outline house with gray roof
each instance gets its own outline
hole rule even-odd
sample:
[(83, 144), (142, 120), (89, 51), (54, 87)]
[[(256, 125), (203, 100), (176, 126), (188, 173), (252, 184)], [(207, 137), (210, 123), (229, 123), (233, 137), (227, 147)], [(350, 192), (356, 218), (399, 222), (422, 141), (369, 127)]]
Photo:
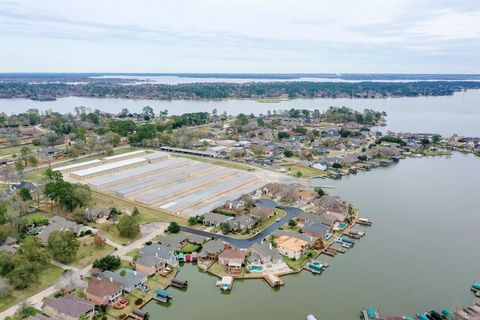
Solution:
[(209, 212), (203, 215), (203, 224), (206, 226), (210, 226), (217, 227), (221, 226), (224, 223), (229, 221), (233, 219), (233, 217), (220, 214), (212, 212)]
[(276, 263), (282, 261), (282, 257), (278, 251), (269, 243), (257, 244), (259, 243), (254, 243), (251, 247), (251, 255), (246, 260), (251, 264), (261, 264)]
[(175, 252), (171, 247), (163, 245), (157, 243), (153, 243), (153, 244), (145, 246), (138, 251), (140, 256), (135, 262), (136, 270), (148, 275), (152, 275), (159, 271), (164, 269), (168, 266), (174, 267), (178, 266), (178, 261), (176, 257)]
[(35, 314), (37, 315), (33, 315), (26, 318), (26, 320), (49, 320), (52, 318), (43, 315), (41, 314)]
[(68, 220), (60, 216), (55, 216), (52, 220), (49, 225), (48, 225), (42, 230), (38, 236), (44, 244), (48, 243), (48, 238), (51, 233), (55, 231), (62, 231), (69, 230), (77, 235), (84, 230), (86, 230), (84, 226)]
[[(148, 276), (141, 272), (128, 269), (121, 269), (114, 272), (110, 271), (106, 271), (102, 272), (102, 276), (108, 279), (111, 279), (122, 284), (122, 287), (125, 292), (130, 292), (136, 288), (137, 288), (144, 284), (147, 280)], [(122, 277), (122, 270), (126, 270), (126, 274)]]
[(331, 230), (330, 228), (323, 224), (319, 222), (309, 222), (303, 226), (301, 230), (305, 234), (319, 238), (325, 238), (325, 237)]
[(51, 317), (55, 319), (76, 320), (82, 316), (86, 319), (92, 319), (94, 315), (94, 305), (86, 300), (80, 299), (73, 295), (68, 296), (60, 297), (56, 299), (48, 299), (44, 301), (41, 308), (44, 313)]
[(166, 236), (159, 239), (159, 243), (172, 249), (176, 251), (180, 250), (187, 243), (197, 244), (201, 245), (209, 238), (194, 234), (179, 233), (177, 234), (171, 234)]
[(232, 220), (227, 221), (231, 230), (244, 230), (248, 228), (252, 228), (256, 225), (257, 221), (256, 219), (250, 216), (246, 215), (235, 216)]
[(200, 250), (199, 257), (200, 259), (209, 260), (216, 260), (218, 259), (218, 255), (225, 249), (225, 245), (223, 241), (218, 239), (214, 239), (216, 240), (211, 240), (204, 244), (201, 251)]

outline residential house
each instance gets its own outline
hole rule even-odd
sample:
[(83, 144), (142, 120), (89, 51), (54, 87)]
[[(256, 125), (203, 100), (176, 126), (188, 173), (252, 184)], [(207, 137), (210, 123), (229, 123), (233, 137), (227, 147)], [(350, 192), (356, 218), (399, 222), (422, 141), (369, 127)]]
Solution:
[(338, 220), (343, 222), (348, 214), (348, 205), (345, 201), (341, 200), (339, 196), (333, 196), (326, 195), (314, 200), (313, 201), (316, 211), (317, 213), (329, 214), (333, 216)]
[(209, 212), (203, 215), (203, 224), (206, 226), (220, 227), (222, 224), (228, 221), (233, 219), (233, 217), (227, 216), (225, 215), (212, 212)]
[(247, 215), (242, 215), (234, 217), (231, 221), (230, 219), (228, 222), (231, 230), (243, 230), (253, 228), (257, 222), (258, 221), (254, 218)]
[(83, 316), (85, 320), (86, 319), (93, 319), (94, 313), (94, 305), (88, 301), (78, 298), (73, 295), (68, 295), (70, 296), (60, 297), (56, 299), (48, 299), (44, 301), (41, 308), (44, 313), (51, 317), (55, 319), (70, 320), (76, 320)]
[(227, 249), (220, 253), (218, 257), (218, 260), (220, 264), (227, 266), (227, 271), (232, 274), (237, 274), (240, 272), (245, 259), (246, 252), (243, 250), (232, 248), (231, 249)]
[(322, 214), (319, 214), (307, 212), (303, 212), (298, 215), (297, 219), (300, 223), (304, 225), (313, 222), (315, 222), (323, 224), (326, 226), (331, 228), (337, 220), (336, 216), (331, 215), (326, 213)]
[(85, 289), (86, 299), (96, 305), (109, 305), (114, 303), (122, 297), (122, 284), (118, 282), (113, 280), (113, 278), (97, 277), (93, 277), (88, 284), (87, 288)]
[(15, 191), (19, 190), (23, 188), (27, 188), (31, 193), (36, 191), (38, 187), (34, 184), (30, 182), (29, 182), (21, 181), (23, 182), (10, 184), (9, 188), (11, 191)]
[[(144, 284), (147, 280), (148, 276), (144, 273), (128, 269), (122, 269), (114, 272), (110, 271), (104, 271), (102, 274), (103, 277), (108, 278), (121, 283), (123, 291), (130, 292)], [(123, 270), (125, 270), (125, 275), (121, 275)]]
[(204, 244), (199, 254), (199, 259), (208, 260), (217, 260), (219, 255), (228, 245), (227, 245), (222, 241), (218, 239), (214, 239), (216, 240), (211, 240)]
[(276, 213), (274, 209), (275, 208), (268, 207), (256, 206), (251, 209), (249, 215), (255, 219), (259, 221), (265, 221), (277, 214)]
[(207, 240), (207, 238), (199, 235), (191, 234), (177, 233), (179, 234), (171, 234), (165, 237), (161, 238), (160, 237), (159, 243), (160, 243), (165, 246), (170, 247), (172, 250), (177, 251), (181, 249), (185, 244), (189, 243), (201, 245)]
[(325, 238), (325, 236), (329, 233), (331, 229), (325, 225), (319, 222), (309, 222), (303, 226), (301, 230), (305, 234), (320, 238)]
[(60, 216), (55, 216), (52, 220), (49, 225), (48, 225), (42, 230), (38, 236), (44, 244), (48, 243), (48, 238), (51, 233), (55, 231), (62, 231), (69, 230), (77, 235), (85, 229), (85, 227), (81, 225), (71, 221), (67, 220)]
[(176, 267), (179, 264), (175, 255), (175, 251), (170, 247), (156, 243), (145, 246), (139, 250), (140, 257), (135, 261), (136, 270), (140, 272), (148, 275), (152, 275), (159, 271), (164, 269), (168, 266)]
[(261, 244), (255, 243), (250, 247), (251, 253), (247, 259), (250, 264), (266, 264), (277, 263), (283, 259), (277, 249), (273, 247), (271, 243), (265, 243)]
[(296, 237), (287, 236), (285, 235), (281, 235), (274, 240), (278, 251), (281, 254), (295, 260), (299, 259), (301, 256), (309, 246), (308, 241), (300, 239)]

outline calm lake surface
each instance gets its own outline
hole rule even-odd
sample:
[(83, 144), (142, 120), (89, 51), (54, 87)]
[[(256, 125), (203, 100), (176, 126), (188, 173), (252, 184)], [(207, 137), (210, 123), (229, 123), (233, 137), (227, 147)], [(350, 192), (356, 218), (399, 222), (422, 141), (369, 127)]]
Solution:
[(457, 134), (468, 136), (480, 135), (480, 90), (470, 90), (466, 92), (457, 93), (452, 96), (405, 98), (371, 99), (297, 99), (272, 103), (266, 103), (250, 100), (176, 100), (171, 101), (116, 99), (102, 99), (73, 97), (61, 98), (55, 101), (35, 101), (24, 99), (0, 99), (0, 112), (11, 113), (19, 113), (34, 108), (44, 111), (49, 109), (63, 113), (74, 112), (74, 108), (80, 106), (116, 113), (126, 106), (131, 112), (140, 112), (144, 106), (151, 106), (157, 114), (161, 110), (167, 109), (170, 114), (180, 114), (191, 112), (206, 111), (210, 112), (215, 108), (221, 113), (237, 114), (241, 112), (249, 114), (265, 113), (269, 110), (283, 110), (294, 108), (326, 110), (329, 106), (346, 106), (361, 111), (367, 108), (388, 112), (387, 126), (381, 129), (386, 130), (408, 132), (439, 133), (445, 135)]
[(231, 294), (223, 294), (215, 286), (216, 277), (198, 271), (197, 266), (185, 265), (177, 277), (189, 281), (189, 287), (186, 293), (172, 288), (173, 302), (168, 308), (153, 301), (144, 308), (156, 319), (232, 319), (283, 319), (287, 320), (304, 319), (308, 313), (314, 313), (319, 320), (340, 320), (357, 319), (361, 309), (368, 306), (376, 306), (382, 315), (411, 315), (418, 312), (451, 307), (456, 303), (469, 304), (475, 299), (469, 288), (473, 281), (480, 278), (480, 259), (478, 246), (480, 242), (480, 213), (478, 207), (478, 197), (480, 193), (480, 157), (457, 153), (449, 157), (423, 158), (406, 159), (388, 168), (382, 168), (337, 180), (318, 180), (319, 184), (333, 185), (336, 189), (329, 189), (331, 194), (337, 194), (349, 200), (360, 209), (361, 216), (374, 220), (374, 226), (366, 229), (367, 235), (345, 254), (332, 258), (321, 256), (320, 260), (330, 262), (330, 267), (321, 275), (315, 276), (307, 272), (285, 277), (286, 286), (274, 291), (262, 280), (235, 281)]

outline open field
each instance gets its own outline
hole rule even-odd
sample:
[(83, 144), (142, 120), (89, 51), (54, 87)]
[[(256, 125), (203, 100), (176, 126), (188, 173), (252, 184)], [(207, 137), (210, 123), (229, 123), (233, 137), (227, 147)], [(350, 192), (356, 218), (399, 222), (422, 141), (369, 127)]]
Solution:
[(216, 165), (239, 170), (249, 171), (256, 170), (250, 166), (244, 164), (231, 161), (218, 159), (201, 157), (197, 156), (193, 156), (181, 154), (172, 154), (173, 157), (177, 157), (186, 158), (197, 161), (210, 163)]
[(22, 145), (19, 145), (15, 146), (5, 147), (0, 148), (0, 157), (7, 156), (15, 154), (19, 154), (21, 149), (24, 147), (26, 147), (32, 150), (32, 151), (34, 150), (33, 146), (34, 148), (33, 144), (26, 144)]
[(113, 247), (107, 244), (100, 248), (95, 247), (93, 243), (93, 237), (86, 237), (80, 240), (80, 245), (75, 261), (71, 265), (78, 268), (82, 268), (90, 264), (95, 260), (110, 254), (116, 250)]
[(327, 172), (317, 169), (311, 167), (307, 167), (299, 164), (289, 164), (284, 166), (288, 171), (288, 173), (292, 175), (296, 175), (298, 171), (302, 173), (301, 177), (310, 178), (308, 177), (321, 176), (328, 176)]

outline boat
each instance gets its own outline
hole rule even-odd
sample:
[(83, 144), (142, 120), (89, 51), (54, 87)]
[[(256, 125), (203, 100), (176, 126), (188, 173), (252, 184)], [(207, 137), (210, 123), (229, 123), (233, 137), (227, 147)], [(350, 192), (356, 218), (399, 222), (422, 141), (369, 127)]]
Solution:
[(370, 226), (373, 224), (372, 221), (368, 220), (370, 219), (363, 218), (359, 218), (357, 221), (358, 225), (359, 224)]
[(171, 302), (172, 298), (171, 294), (167, 291), (162, 289), (157, 289), (153, 298), (154, 299), (161, 302), (167, 303)]
[(313, 261), (309, 263), (308, 263), (306, 267), (306, 269), (312, 272), (313, 273), (317, 274), (321, 274), (323, 270), (324, 266), (319, 262), (317, 261)]
[(451, 318), (455, 315), (448, 309), (443, 309), (441, 312), (442, 314), (448, 318)]
[(188, 285), (188, 281), (184, 280), (176, 279), (178, 278), (173, 278), (171, 281), (171, 286), (179, 288), (186, 288)]
[(416, 314), (417, 318), (420, 320), (431, 320), (424, 314), (418, 313), (420, 314)]
[(361, 311), (360, 318), (364, 320), (375, 319), (379, 318), (379, 314), (377, 310), (373, 307), (369, 307)]
[(308, 314), (310, 315), (307, 315), (306, 320), (317, 320), (316, 316), (312, 314)]

